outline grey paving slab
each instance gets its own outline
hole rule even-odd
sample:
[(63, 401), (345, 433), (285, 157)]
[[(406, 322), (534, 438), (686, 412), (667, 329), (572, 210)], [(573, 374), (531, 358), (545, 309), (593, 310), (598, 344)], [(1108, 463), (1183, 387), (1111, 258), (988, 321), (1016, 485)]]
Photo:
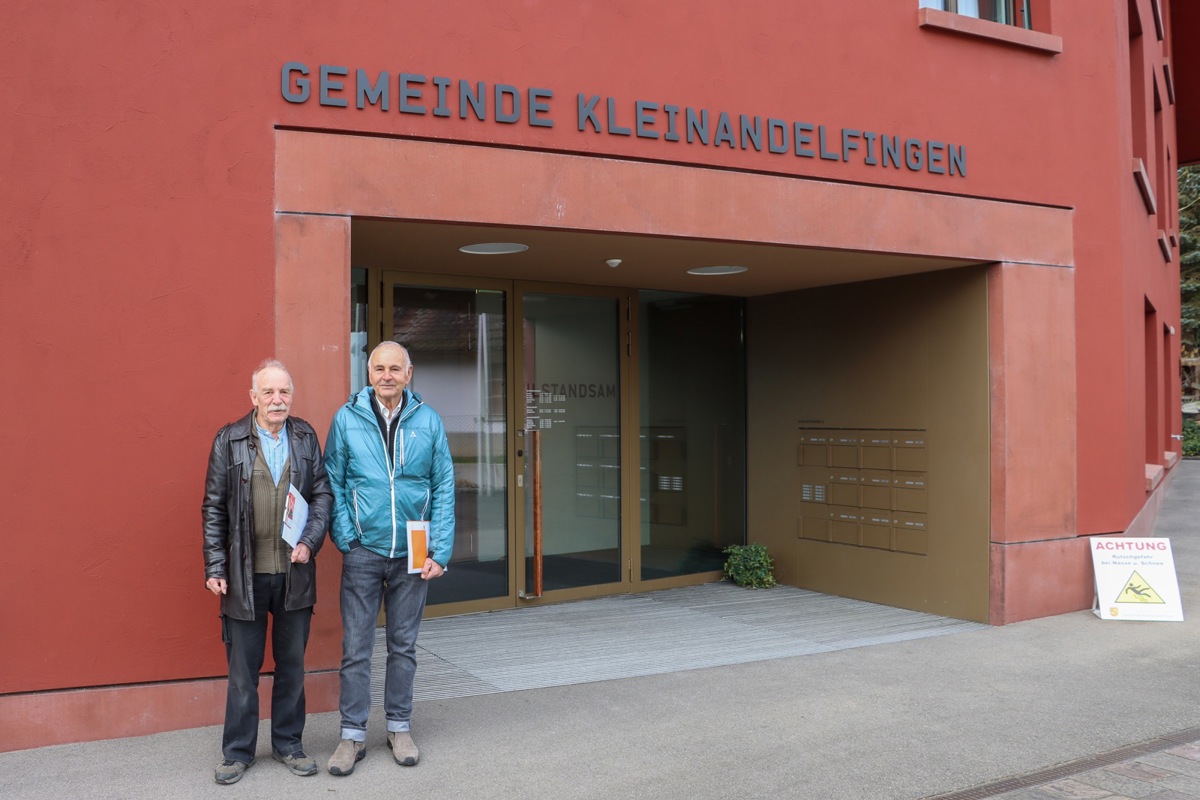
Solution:
[(1156, 791), (1156, 787), (1151, 783), (1102, 769), (1097, 769), (1083, 772), (1073, 776), (1072, 780), (1104, 792), (1105, 796), (1115, 794), (1132, 798), (1139, 798)]
[[(664, 591), (500, 612), (431, 619), (423, 623), (418, 651), (417, 701), (601, 681), (745, 663), (980, 630), (984, 625), (782, 586), (768, 591), (743, 590), (727, 582)], [(381, 631), (373, 658), (373, 697), (380, 703), (385, 647)]]

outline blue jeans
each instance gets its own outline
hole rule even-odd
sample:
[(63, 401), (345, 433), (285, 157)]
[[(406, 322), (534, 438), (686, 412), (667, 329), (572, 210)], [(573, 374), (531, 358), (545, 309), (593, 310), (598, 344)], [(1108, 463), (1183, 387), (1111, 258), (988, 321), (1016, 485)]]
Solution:
[(407, 558), (389, 559), (359, 546), (343, 555), (342, 580), (340, 597), (343, 628), (343, 655), (340, 672), (341, 738), (365, 742), (370, 703), (371, 657), (374, 646), (376, 621), (382, 601), (386, 617), (387, 656), (384, 691), (384, 706), (388, 732), (409, 730), (413, 703), (413, 691), (416, 668), (416, 641), (426, 600), (428, 583), (418, 574), (407, 573)]
[(224, 758), (248, 764), (255, 759), (259, 721), (259, 677), (265, 654), (268, 613), (272, 617), (271, 636), (275, 668), (272, 690), (271, 741), (274, 750), (287, 756), (301, 751), (306, 709), (304, 679), (304, 655), (310, 631), (312, 608), (284, 611), (286, 575), (282, 574), (255, 574), (253, 580), (255, 618), (251, 622), (224, 617), (223, 622), (223, 638), (226, 644), (229, 674), (222, 748)]

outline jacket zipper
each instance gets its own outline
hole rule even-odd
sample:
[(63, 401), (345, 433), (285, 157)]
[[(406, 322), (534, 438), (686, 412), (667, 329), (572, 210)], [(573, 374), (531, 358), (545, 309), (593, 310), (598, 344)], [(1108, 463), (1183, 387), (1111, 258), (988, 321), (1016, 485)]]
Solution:
[(359, 538), (361, 543), (362, 535), (362, 529), (359, 516), (357, 489), (357, 487), (353, 490), (354, 510), (354, 520), (355, 528), (358, 533)]
[(405, 458), (405, 443), (403, 422), (414, 413), (419, 404), (414, 397), (397, 421), (398, 426), (393, 451), (393, 463), (391, 476), (392, 496), (393, 532), (391, 556), (395, 557), (398, 532), (395, 514), (395, 479), (397, 466), (402, 476), (404, 474)]
[[(403, 427), (398, 427), (396, 434), (397, 445), (394, 445), (389, 473), (389, 486), (392, 529), (392, 538), (389, 558), (395, 558), (397, 540), (396, 493), (396, 486), (395, 482), (397, 465), (403, 470), (404, 461), (403, 448)], [(421, 403), (412, 396), (411, 408), (397, 422), (401, 422), (413, 413)], [(357, 497), (357, 490), (355, 490), (355, 505), (356, 525), (361, 542), (362, 534), (361, 527), (358, 522)], [(387, 444), (386, 437), (383, 432), (379, 431), (383, 452), (387, 456)], [(427, 491), (426, 510), (429, 505), (429, 492)], [(372, 419), (374, 415), (373, 408), (370, 412)], [(378, 424), (374, 426), (378, 431)], [(373, 401), (367, 400), (368, 404)]]

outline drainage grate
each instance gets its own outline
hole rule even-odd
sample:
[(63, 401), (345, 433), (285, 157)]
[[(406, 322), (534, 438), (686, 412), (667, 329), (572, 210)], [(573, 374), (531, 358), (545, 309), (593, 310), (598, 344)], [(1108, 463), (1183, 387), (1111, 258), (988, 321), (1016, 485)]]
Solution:
[(1035, 787), (1101, 767), (1109, 766), (1137, 757), (1151, 754), (1200, 740), (1200, 727), (1194, 727), (1103, 753), (1064, 763), (1025, 775), (1009, 778), (972, 788), (924, 798), (924, 800), (985, 800), (1013, 791)]

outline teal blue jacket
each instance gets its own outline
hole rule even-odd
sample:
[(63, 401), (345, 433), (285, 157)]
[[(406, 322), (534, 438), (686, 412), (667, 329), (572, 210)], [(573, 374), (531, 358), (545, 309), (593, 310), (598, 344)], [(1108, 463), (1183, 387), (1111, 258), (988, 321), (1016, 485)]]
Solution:
[(408, 389), (393, 447), (393, 457), (389, 460), (386, 442), (375, 415), (373, 390), (366, 386), (335, 413), (326, 442), (325, 464), (333, 494), (331, 538), (338, 550), (346, 554), (356, 543), (386, 558), (407, 558), (407, 521), (429, 520), (429, 554), (443, 569), (450, 562), (454, 537), (454, 468), (444, 425), (439, 415)]

